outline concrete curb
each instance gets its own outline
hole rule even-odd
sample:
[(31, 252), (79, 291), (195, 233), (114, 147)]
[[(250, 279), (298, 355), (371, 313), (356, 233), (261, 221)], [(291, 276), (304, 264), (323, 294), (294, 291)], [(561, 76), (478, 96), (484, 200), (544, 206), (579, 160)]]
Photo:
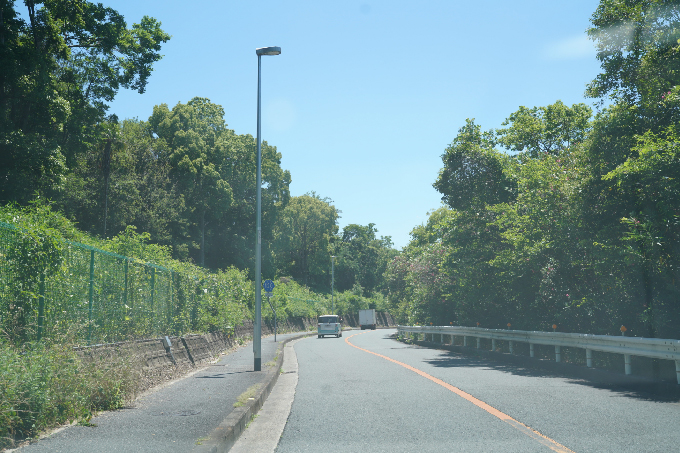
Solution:
[(259, 389), (255, 395), (253, 400), (251, 400), (243, 406), (235, 408), (220, 424), (209, 436), (208, 439), (204, 440), (191, 451), (194, 453), (223, 453), (228, 452), (240, 436), (245, 430), (251, 420), (260, 409), (271, 392), (278, 379), (283, 361), (283, 352), (285, 344), (291, 341), (309, 336), (317, 335), (315, 331), (302, 334), (285, 339), (277, 348), (277, 360), (275, 365), (267, 371)]

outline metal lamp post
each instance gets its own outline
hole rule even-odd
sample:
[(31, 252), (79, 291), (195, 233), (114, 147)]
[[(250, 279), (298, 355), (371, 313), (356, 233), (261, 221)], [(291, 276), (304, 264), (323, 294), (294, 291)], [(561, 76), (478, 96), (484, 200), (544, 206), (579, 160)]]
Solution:
[(280, 47), (265, 47), (256, 49), (256, 53), (258, 58), (258, 76), (257, 99), (257, 169), (256, 190), (257, 194), (256, 209), (257, 213), (256, 228), (256, 246), (255, 257), (256, 261), (255, 272), (255, 316), (253, 342), (254, 360), (254, 371), (261, 371), (261, 292), (262, 288), (261, 273), (261, 143), (261, 55), (278, 55), (282, 52)]
[(332, 314), (335, 314), (334, 295), (334, 258), (335, 260), (336, 256), (331, 256), (332, 260)]

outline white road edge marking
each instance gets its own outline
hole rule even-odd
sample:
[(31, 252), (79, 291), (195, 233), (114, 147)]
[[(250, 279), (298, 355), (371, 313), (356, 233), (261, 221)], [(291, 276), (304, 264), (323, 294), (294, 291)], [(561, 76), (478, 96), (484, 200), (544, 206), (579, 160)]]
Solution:
[(282, 372), (270, 394), (256, 416), (231, 449), (229, 453), (273, 453), (277, 446), (288, 419), (294, 398), (298, 379), (298, 364), (294, 348), (294, 344), (308, 337), (288, 342), (284, 347)]

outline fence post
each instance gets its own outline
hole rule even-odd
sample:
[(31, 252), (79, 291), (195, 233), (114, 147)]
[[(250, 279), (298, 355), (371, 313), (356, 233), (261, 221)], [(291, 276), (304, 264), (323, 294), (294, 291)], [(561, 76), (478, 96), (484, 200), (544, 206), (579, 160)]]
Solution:
[(37, 341), (41, 341), (42, 336), (43, 332), (44, 318), (44, 312), (45, 290), (45, 274), (44, 272), (40, 274), (39, 295), (38, 320)]
[(168, 309), (168, 327), (170, 328), (174, 327), (173, 324), (174, 301), (174, 271), (171, 270), (170, 273), (171, 278), (170, 281), (170, 303)]
[(196, 288), (190, 279), (187, 278), (187, 285), (190, 289), (188, 290), (191, 295), (191, 313), (190, 317), (191, 321), (191, 329), (195, 329), (197, 311), (195, 298), (196, 296)]
[(155, 267), (152, 267), (151, 282), (151, 299), (150, 303), (151, 309), (151, 313), (153, 324), (154, 334), (157, 334), (156, 327), (157, 329), (156, 314), (154, 308), (155, 285), (156, 269)]
[(124, 262), (124, 287), (123, 302), (126, 310), (127, 310), (127, 306), (128, 282), (128, 277), (129, 259), (126, 258)]
[(90, 257), (90, 268), (89, 291), (89, 296), (88, 319), (88, 335), (87, 342), (89, 346), (91, 344), (92, 324), (93, 296), (94, 298), (94, 260), (95, 254), (94, 250), (91, 250)]

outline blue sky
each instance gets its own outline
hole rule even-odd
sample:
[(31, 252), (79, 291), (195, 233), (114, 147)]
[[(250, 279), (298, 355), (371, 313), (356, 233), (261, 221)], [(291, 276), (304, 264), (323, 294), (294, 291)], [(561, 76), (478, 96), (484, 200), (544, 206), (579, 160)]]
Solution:
[(342, 213), (339, 225), (375, 223), (379, 235), (390, 236), (398, 249), (408, 244), (410, 230), (427, 220), (427, 212), (441, 206), (440, 195), (432, 186), (442, 165), (441, 156), (467, 118), (475, 118), (484, 130), (496, 128), (520, 106), (544, 106), (560, 100), (569, 105), (580, 102), (593, 103), (583, 97), (586, 84), (600, 72), (593, 45), (585, 35), (598, 0), (537, 1), (479, 0), (475, 2), (447, 1), (235, 1), (114, 0), (103, 2), (122, 13), (130, 25), (145, 15), (156, 17), (172, 38), (163, 49), (164, 59), (156, 64), (145, 94), (121, 90), (109, 111), (122, 118), (148, 119), (155, 104), (174, 105), (200, 95), (224, 107), (227, 125), (238, 134), (256, 134), (257, 47), (281, 46), (282, 55), (262, 58), (262, 137), (282, 153), (282, 167), (292, 173), (291, 195), (298, 196), (311, 191), (331, 199)]

